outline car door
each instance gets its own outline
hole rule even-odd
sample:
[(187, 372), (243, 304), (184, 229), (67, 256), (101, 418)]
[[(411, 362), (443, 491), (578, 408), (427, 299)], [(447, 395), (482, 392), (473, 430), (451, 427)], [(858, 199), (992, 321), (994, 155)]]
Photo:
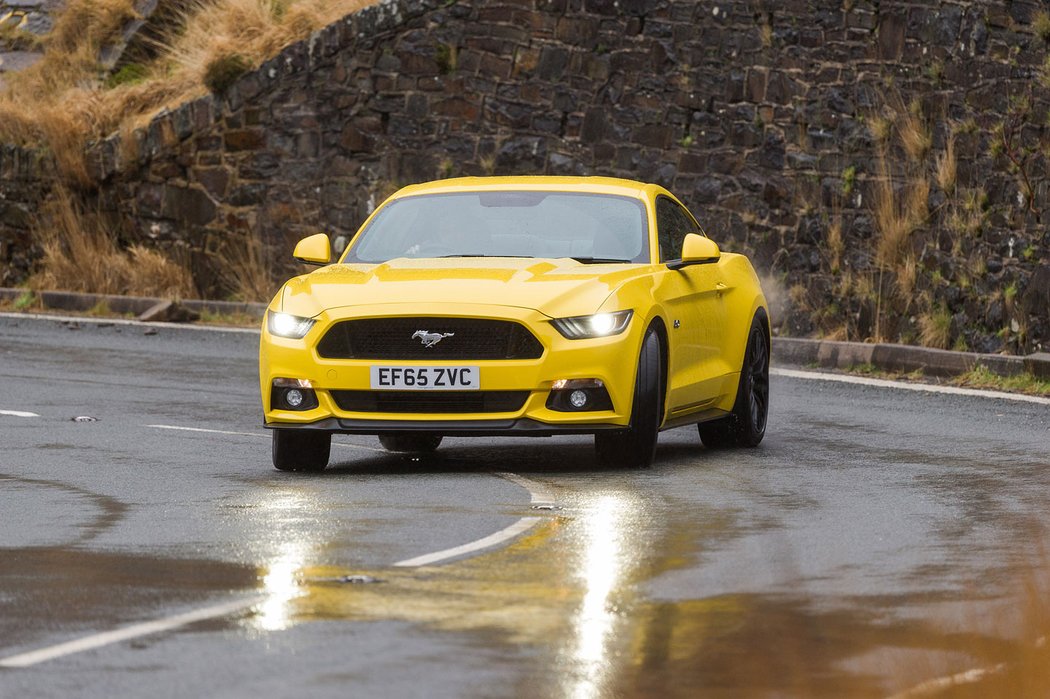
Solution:
[[(658, 274), (657, 293), (668, 314), (669, 356), (668, 379), (668, 418), (673, 418), (702, 410), (719, 398), (723, 388), (725, 364), (721, 357), (725, 324), (724, 286), (719, 263), (689, 265), (676, 270), (666, 268)], [(680, 259), (685, 236), (690, 233), (703, 234), (695, 220), (679, 203), (669, 197), (661, 195), (656, 198), (656, 216), (660, 263)]]

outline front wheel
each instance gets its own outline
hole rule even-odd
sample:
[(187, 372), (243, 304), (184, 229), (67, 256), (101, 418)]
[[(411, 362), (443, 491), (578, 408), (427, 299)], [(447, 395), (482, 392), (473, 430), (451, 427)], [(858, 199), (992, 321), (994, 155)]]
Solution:
[(378, 435), (379, 441), (386, 450), (393, 452), (406, 452), (427, 453), (435, 451), (442, 441), (443, 436), (439, 434), (404, 432), (391, 432)]
[(662, 384), (660, 339), (651, 327), (643, 339), (636, 379), (630, 426), (627, 430), (601, 432), (595, 433), (595, 446), (598, 459), (602, 464), (615, 467), (642, 468), (650, 466), (654, 458), (662, 411)]
[(284, 471), (315, 472), (323, 471), (327, 465), (330, 457), (331, 437), (330, 433), (311, 430), (287, 429), (273, 429), (272, 434), (272, 461), (276, 469)]
[(728, 417), (697, 425), (701, 440), (707, 448), (721, 448), (731, 446), (756, 447), (764, 437), (769, 405), (769, 345), (766, 330), (757, 314), (751, 326), (739, 381), (737, 395), (732, 412)]

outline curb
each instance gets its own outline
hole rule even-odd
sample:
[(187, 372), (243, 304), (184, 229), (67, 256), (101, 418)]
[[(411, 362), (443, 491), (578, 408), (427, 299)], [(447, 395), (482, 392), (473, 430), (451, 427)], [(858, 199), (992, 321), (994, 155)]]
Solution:
[[(92, 294), (58, 291), (32, 292), (36, 301), (48, 310), (56, 310), (80, 312), (88, 311), (104, 303), (113, 313), (141, 315), (158, 304), (170, 300), (159, 298)], [(266, 308), (266, 304), (201, 300), (179, 300), (178, 305), (197, 312), (207, 312), (215, 314), (244, 314), (261, 320)], [(13, 301), (23, 296), (29, 290), (16, 288), (0, 288), (0, 301)]]
[[(925, 375), (935, 377), (951, 377), (966, 374), (979, 364), (999, 376), (1010, 377), (1027, 372), (1040, 379), (1050, 380), (1050, 353), (1045, 352), (1022, 356), (971, 353), (884, 343), (875, 344), (798, 338), (774, 337), (772, 345), (772, 358), (775, 363), (797, 366), (817, 366), (825, 368), (847, 369), (861, 365), (871, 365), (881, 370), (905, 372), (922, 371)], [(80, 312), (88, 311), (104, 302), (112, 312), (139, 315), (169, 299), (79, 293), (58, 291), (34, 292), (34, 296), (46, 309)], [(205, 311), (218, 314), (242, 314), (261, 319), (267, 304), (198, 300), (183, 300), (179, 305), (197, 312)], [(13, 301), (25, 294), (27, 289), (0, 288), (0, 300)]]
[(817, 366), (827, 368), (846, 369), (860, 365), (871, 365), (881, 370), (906, 372), (921, 371), (929, 377), (951, 377), (965, 374), (979, 365), (1002, 377), (1011, 377), (1027, 372), (1040, 379), (1050, 379), (1050, 353), (1037, 353), (1023, 357), (1006, 355), (962, 352), (884, 343), (875, 344), (777, 337), (772, 343), (772, 357), (775, 362), (798, 366)]

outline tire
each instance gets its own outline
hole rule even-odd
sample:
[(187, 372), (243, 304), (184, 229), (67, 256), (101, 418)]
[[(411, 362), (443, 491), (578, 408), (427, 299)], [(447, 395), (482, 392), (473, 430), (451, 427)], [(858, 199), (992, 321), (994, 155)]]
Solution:
[(621, 468), (642, 468), (650, 466), (654, 459), (657, 440), (662, 414), (662, 397), (661, 350), (660, 341), (656, 331), (650, 328), (644, 337), (640, 354), (631, 414), (631, 426), (625, 430), (599, 432), (595, 434), (595, 446), (598, 459), (603, 465)]
[(443, 436), (439, 434), (402, 432), (379, 433), (379, 441), (386, 450), (393, 452), (408, 452), (427, 453), (435, 451), (442, 441)]
[(701, 440), (706, 447), (714, 449), (733, 446), (756, 447), (764, 437), (769, 405), (769, 357), (770, 353), (768, 336), (760, 317), (756, 314), (750, 329), (734, 407), (729, 417), (699, 424), (698, 429)]
[(273, 429), (272, 434), (272, 460), (275, 468), (282, 471), (319, 472), (325, 469), (329, 461), (331, 445), (331, 437), (330, 433), (311, 430), (281, 429)]

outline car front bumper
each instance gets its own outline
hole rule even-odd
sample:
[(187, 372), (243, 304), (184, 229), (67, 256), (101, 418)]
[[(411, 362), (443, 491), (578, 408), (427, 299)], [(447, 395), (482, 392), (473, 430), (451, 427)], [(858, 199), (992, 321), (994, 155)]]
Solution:
[[(582, 434), (628, 426), (637, 361), (644, 321), (636, 312), (627, 329), (619, 335), (583, 340), (567, 340), (553, 327), (548, 316), (529, 309), (478, 304), (457, 305), (455, 312), (436, 304), (392, 304), (380, 306), (337, 308), (322, 313), (304, 338), (297, 340), (273, 336), (264, 325), (260, 346), (260, 387), (267, 428), (308, 428), (340, 433), (375, 434), (391, 431), (421, 431), (466, 435), (521, 435)], [(482, 318), (515, 321), (527, 327), (543, 346), (542, 356), (536, 359), (492, 360), (443, 360), (439, 361), (336, 359), (320, 357), (315, 346), (335, 322), (351, 319), (395, 317)], [(479, 366), (481, 391), (528, 391), (523, 407), (512, 412), (456, 413), (353, 412), (339, 408), (332, 391), (371, 391), (371, 366)], [(613, 406), (611, 410), (565, 412), (548, 408), (548, 399), (556, 380), (597, 379), (603, 383)], [(270, 400), (276, 378), (307, 381), (316, 393), (317, 406), (309, 410), (274, 409)]]

